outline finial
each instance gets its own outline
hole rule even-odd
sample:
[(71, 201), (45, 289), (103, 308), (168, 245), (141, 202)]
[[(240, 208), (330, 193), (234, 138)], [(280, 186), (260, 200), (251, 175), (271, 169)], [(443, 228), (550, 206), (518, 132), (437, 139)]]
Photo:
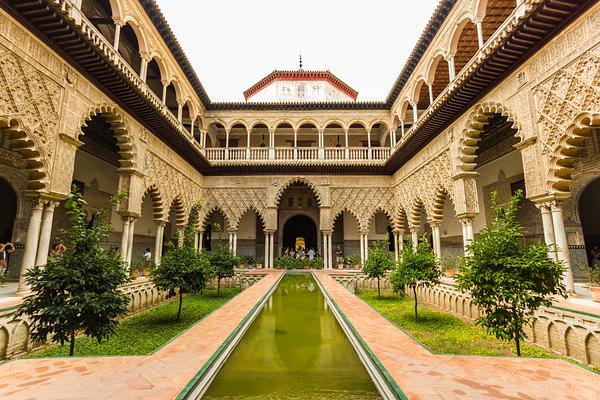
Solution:
[(300, 52), (299, 59), (299, 69), (302, 70), (302, 56)]

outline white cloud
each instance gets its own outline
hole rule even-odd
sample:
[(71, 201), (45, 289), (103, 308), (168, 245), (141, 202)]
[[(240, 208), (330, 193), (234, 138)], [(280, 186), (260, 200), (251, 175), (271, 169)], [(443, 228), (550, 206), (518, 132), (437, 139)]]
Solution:
[(329, 70), (359, 92), (359, 100), (384, 100), (437, 5), (438, 0), (401, 1), (379, 0), (305, 0), (301, 2), (284, 0), (257, 0), (249, 1), (235, 0), (205, 1), (157, 0), (164, 14), (212, 100), (217, 101), (243, 101), (242, 92), (274, 69), (298, 69), (298, 54), (302, 52), (305, 70)]

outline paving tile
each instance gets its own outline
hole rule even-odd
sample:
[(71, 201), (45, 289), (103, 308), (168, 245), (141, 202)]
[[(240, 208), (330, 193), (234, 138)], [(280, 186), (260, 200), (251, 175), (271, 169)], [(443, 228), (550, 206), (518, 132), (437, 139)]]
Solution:
[(518, 400), (522, 399), (551, 400), (563, 399), (600, 400), (600, 375), (594, 373), (563, 360), (509, 357), (468, 356), (452, 355), (436, 355), (424, 350), (422, 346), (338, 283), (324, 271), (316, 272), (317, 277), (340, 308), (401, 388), (410, 399), (511, 399)]
[(152, 355), (141, 356), (68, 358), (55, 359), (51, 358), (19, 359), (0, 366), (0, 399), (7, 400), (53, 400), (82, 399), (99, 400), (108, 399), (131, 400), (174, 399), (256, 303), (268, 290), (282, 273), (278, 271), (273, 271), (231, 300), (218, 310), (204, 319), (173, 341)]

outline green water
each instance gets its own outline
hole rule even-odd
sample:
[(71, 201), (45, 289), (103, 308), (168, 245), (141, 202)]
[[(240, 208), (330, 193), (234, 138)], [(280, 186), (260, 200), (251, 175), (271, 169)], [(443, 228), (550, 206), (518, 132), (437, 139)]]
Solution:
[(268, 304), (253, 323), (218, 374), (203, 399), (380, 399), (381, 397), (348, 340), (332, 314), (327, 308), (323, 296), (311, 275), (285, 275)]

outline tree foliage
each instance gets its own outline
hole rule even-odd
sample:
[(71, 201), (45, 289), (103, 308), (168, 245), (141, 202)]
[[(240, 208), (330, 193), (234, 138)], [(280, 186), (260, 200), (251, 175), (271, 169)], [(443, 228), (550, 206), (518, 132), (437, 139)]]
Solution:
[(411, 241), (403, 249), (400, 260), (390, 277), (391, 282), (394, 292), (404, 294), (407, 286), (413, 290), (415, 320), (418, 321), (418, 300), (416, 291), (418, 286), (427, 287), (432, 286), (439, 283), (442, 271), (435, 254), (430, 247), (427, 237), (424, 235), (417, 244), (416, 250), (413, 250), (413, 245)]
[(368, 256), (364, 263), (362, 271), (364, 273), (371, 278), (377, 278), (378, 297), (381, 298), (380, 293), (380, 278), (384, 276), (387, 271), (392, 269), (394, 265), (394, 261), (388, 249), (388, 240), (384, 241), (377, 241), (368, 252)]
[(178, 231), (178, 243), (169, 243), (169, 249), (160, 262), (152, 271), (151, 275), (154, 283), (159, 289), (167, 291), (173, 296), (177, 291), (179, 295), (179, 304), (177, 316), (177, 322), (180, 318), (184, 293), (196, 292), (203, 289), (206, 283), (209, 269), (208, 262), (206, 255), (195, 248), (195, 238), (198, 215), (201, 208), (201, 203), (197, 203), (191, 209), (185, 229), (182, 231)]
[(533, 244), (526, 247), (521, 245), (523, 237), (522, 229), (517, 219), (518, 205), (523, 196), (519, 189), (506, 207), (498, 205), (497, 194), (493, 192), (491, 204), (495, 215), (489, 226), (481, 232), (477, 240), (467, 246), (471, 256), (466, 257), (463, 269), (456, 277), (459, 290), (470, 293), (474, 303), (479, 306), (484, 315), (475, 322), (499, 338), (508, 341), (515, 340), (517, 353), (520, 357), (520, 343), (526, 336), (524, 329), (531, 321), (536, 310), (541, 306), (549, 306), (553, 295), (565, 295), (566, 291), (561, 282), (563, 271), (562, 265), (548, 257), (548, 247), (544, 244)]
[[(65, 342), (70, 342), (69, 354), (74, 355), (74, 341), (76, 333), (81, 332), (85, 335), (101, 341), (114, 333), (118, 317), (127, 311), (128, 297), (118, 288), (128, 280), (127, 266), (116, 251), (102, 249), (100, 243), (111, 234), (111, 226), (106, 217), (109, 208), (96, 212), (88, 221), (84, 207), (86, 201), (74, 185), (65, 206), (71, 227), (60, 231), (65, 240), (66, 250), (61, 257), (50, 257), (46, 266), (34, 266), (26, 273), (26, 281), (33, 293), (25, 298), (17, 311), (16, 316), (28, 316), (31, 321), (31, 335), (34, 340), (43, 341), (48, 339), (63, 346)], [(113, 206), (127, 197), (124, 192), (110, 200), (109, 206)]]
[(230, 277), (234, 275), (234, 269), (240, 262), (240, 257), (235, 256), (229, 246), (221, 242), (218, 242), (208, 256), (213, 276), (217, 279), (217, 297), (220, 292), (220, 282), (222, 278)]

